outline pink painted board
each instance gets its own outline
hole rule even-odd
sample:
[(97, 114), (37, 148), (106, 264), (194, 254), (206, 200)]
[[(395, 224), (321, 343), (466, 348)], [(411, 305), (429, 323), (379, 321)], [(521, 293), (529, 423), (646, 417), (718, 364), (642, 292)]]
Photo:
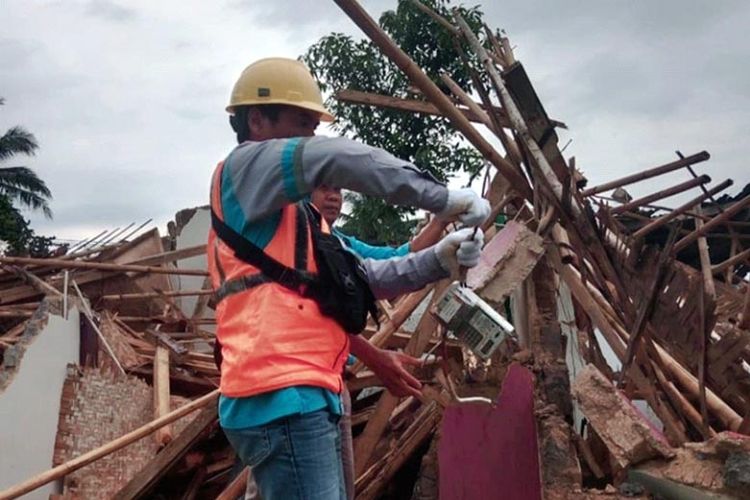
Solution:
[(502, 391), (495, 405), (476, 403), (464, 403), (446, 408), (443, 418), (439, 451), (439, 491), (441, 500), (480, 500), (489, 499), (526, 500), (542, 500), (536, 427), (533, 410), (533, 376), (530, 371), (516, 363), (509, 368), (503, 384)]

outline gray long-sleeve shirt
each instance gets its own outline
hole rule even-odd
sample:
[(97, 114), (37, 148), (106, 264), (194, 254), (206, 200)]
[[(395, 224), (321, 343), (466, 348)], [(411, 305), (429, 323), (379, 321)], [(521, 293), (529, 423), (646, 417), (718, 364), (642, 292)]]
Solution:
[[(349, 189), (385, 199), (388, 203), (413, 206), (436, 213), (444, 208), (447, 201), (447, 188), (429, 175), (421, 172), (415, 166), (384, 151), (344, 138), (319, 137), (275, 139), (258, 142), (246, 142), (236, 148), (225, 161), (221, 186), (223, 209), (227, 223), (263, 248), (270, 238), (268, 226), (282, 207), (301, 199), (319, 185), (326, 185)], [(449, 275), (438, 262), (434, 249), (430, 248), (407, 256), (383, 261), (364, 260), (373, 292), (377, 298), (391, 297), (421, 288), (428, 283)]]

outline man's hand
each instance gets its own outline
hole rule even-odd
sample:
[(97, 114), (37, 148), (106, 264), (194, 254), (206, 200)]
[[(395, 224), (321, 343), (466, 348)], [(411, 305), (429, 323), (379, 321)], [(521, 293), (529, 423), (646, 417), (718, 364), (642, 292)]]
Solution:
[(468, 268), (474, 267), (478, 264), (484, 242), (484, 235), (482, 230), (478, 228), (465, 228), (449, 234), (442, 239), (435, 247), (435, 253), (440, 263), (445, 270), (454, 274), (457, 272), (460, 266)]
[(352, 336), (351, 341), (351, 352), (360, 359), (364, 364), (370, 368), (388, 390), (395, 396), (400, 397), (411, 396), (420, 397), (422, 384), (407, 370), (408, 366), (417, 367), (421, 366), (421, 361), (403, 353), (381, 349), (373, 345), (366, 339), (360, 336)]
[(489, 202), (480, 196), (470, 188), (464, 188), (455, 190), (449, 190), (446, 205), (440, 212), (436, 213), (436, 217), (443, 220), (450, 221), (458, 220), (467, 226), (476, 226), (480, 225), (486, 220), (490, 213), (491, 209)]

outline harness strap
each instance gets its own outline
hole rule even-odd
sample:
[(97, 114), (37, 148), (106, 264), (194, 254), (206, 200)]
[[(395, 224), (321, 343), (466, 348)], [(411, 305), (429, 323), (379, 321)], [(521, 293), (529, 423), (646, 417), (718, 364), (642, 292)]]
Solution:
[(261, 273), (244, 276), (226, 281), (214, 292), (214, 298), (217, 304), (219, 302), (228, 296), (243, 292), (265, 283), (271, 282), (272, 280)]
[(236, 257), (258, 268), (261, 272), (224, 281), (215, 292), (215, 299), (217, 303), (228, 296), (245, 291), (268, 282), (276, 282), (289, 289), (304, 295), (306, 290), (317, 281), (314, 275), (307, 271), (307, 218), (302, 207), (297, 204), (297, 218), (295, 240), (295, 268), (288, 267), (269, 256), (261, 249), (228, 226), (211, 210), (212, 227), (219, 238), (229, 246), (235, 253)]

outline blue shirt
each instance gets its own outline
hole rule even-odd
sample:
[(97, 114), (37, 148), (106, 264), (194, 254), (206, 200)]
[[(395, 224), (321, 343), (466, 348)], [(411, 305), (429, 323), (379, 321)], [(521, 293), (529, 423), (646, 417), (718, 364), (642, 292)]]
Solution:
[(338, 230), (334, 228), (333, 233), (343, 241), (346, 246), (363, 259), (369, 258), (377, 260), (383, 260), (395, 257), (400, 257), (406, 255), (410, 252), (410, 245), (408, 242), (398, 247), (384, 246), (373, 246), (363, 242), (352, 236), (345, 235)]

